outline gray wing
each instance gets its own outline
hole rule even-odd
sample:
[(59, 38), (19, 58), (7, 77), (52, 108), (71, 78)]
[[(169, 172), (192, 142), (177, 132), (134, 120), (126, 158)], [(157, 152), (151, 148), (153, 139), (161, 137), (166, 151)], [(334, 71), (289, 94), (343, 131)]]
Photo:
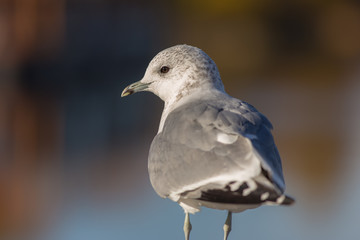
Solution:
[[(250, 166), (251, 162), (245, 160), (247, 155), (255, 149), (261, 162), (262, 170), (261, 174), (268, 178), (276, 187), (276, 191), (282, 193), (285, 186), (282, 171), (281, 161), (271, 133), (272, 125), (265, 117), (249, 104), (237, 100), (235, 105), (230, 107), (214, 102), (192, 102), (179, 107), (169, 114), (164, 124), (164, 128), (154, 139), (151, 146), (149, 156), (149, 171), (150, 179), (155, 190), (161, 197), (168, 197), (172, 192), (198, 181), (237, 169), (246, 169)], [(234, 137), (235, 141), (230, 144), (224, 144), (216, 138), (221, 132)]]

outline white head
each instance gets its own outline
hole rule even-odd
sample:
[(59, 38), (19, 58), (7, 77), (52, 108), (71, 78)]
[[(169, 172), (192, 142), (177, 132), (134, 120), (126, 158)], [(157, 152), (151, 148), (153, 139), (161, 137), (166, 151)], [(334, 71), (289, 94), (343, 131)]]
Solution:
[(139, 91), (149, 91), (154, 93), (167, 103), (172, 102), (170, 103), (176, 102), (184, 96), (191, 94), (194, 90), (198, 89), (215, 88), (224, 92), (224, 88), (216, 65), (212, 59), (204, 52), (201, 49), (187, 45), (176, 45), (160, 52), (152, 59), (148, 66), (144, 76), (140, 81), (132, 84), (125, 88), (121, 96), (126, 96)]

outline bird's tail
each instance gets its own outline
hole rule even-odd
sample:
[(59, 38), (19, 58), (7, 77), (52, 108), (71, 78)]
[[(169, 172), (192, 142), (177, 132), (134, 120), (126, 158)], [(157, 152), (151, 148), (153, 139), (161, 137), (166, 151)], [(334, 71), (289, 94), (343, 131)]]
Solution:
[(295, 203), (295, 199), (294, 198), (287, 195), (280, 195), (282, 196), (278, 197), (276, 202), (280, 205), (293, 205), (291, 204)]

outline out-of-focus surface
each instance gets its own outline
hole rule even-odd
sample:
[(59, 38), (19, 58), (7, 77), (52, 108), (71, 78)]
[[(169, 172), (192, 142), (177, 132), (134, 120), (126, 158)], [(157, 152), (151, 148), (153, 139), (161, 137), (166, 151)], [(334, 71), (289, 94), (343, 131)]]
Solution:
[[(103, 0), (1, 0), (0, 5), (0, 239), (88, 240), (103, 239), (182, 239), (183, 212), (175, 203), (160, 198), (152, 191), (147, 174), (147, 154), (152, 138), (156, 134), (162, 108), (161, 101), (147, 92), (120, 99), (121, 90), (130, 83), (141, 79), (148, 63), (155, 54), (166, 47), (181, 43), (197, 46), (209, 54), (217, 64), (227, 91), (232, 95), (249, 102), (270, 118), (274, 126), (274, 135), (282, 158), (288, 193), (296, 197), (297, 203), (292, 207), (264, 207), (235, 215), (230, 239), (357, 239), (359, 235), (360, 162), (360, 5), (355, 1), (229, 1), (125, 1)], [(193, 228), (192, 239), (221, 239), (226, 212), (205, 209), (192, 217)]]

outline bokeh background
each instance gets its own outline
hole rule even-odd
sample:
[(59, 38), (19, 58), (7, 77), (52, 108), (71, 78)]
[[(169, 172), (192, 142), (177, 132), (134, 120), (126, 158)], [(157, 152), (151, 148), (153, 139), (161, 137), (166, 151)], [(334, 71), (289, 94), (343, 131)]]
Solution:
[[(152, 94), (143, 93), (121, 99), (120, 94), (124, 87), (142, 77), (148, 63), (157, 52), (172, 45), (183, 43), (197, 46), (209, 54), (217, 64), (227, 91), (233, 96), (249, 102), (270, 118), (275, 128), (273, 133), (282, 157), (288, 193), (298, 199), (294, 207), (264, 207), (235, 215), (230, 239), (358, 239), (360, 235), (360, 34), (360, 5), (358, 1), (342, 0), (296, 0), (292, 1), (210, 0), (127, 1), (115, 0), (0, 0), (0, 240), (22, 239), (55, 240), (183, 239), (183, 211), (176, 203), (159, 198), (152, 189), (147, 176), (147, 154), (152, 138), (156, 134), (163, 103)], [(193, 226), (192, 239), (222, 239), (222, 228), (226, 212), (204, 209), (201, 213), (191, 216)]]

